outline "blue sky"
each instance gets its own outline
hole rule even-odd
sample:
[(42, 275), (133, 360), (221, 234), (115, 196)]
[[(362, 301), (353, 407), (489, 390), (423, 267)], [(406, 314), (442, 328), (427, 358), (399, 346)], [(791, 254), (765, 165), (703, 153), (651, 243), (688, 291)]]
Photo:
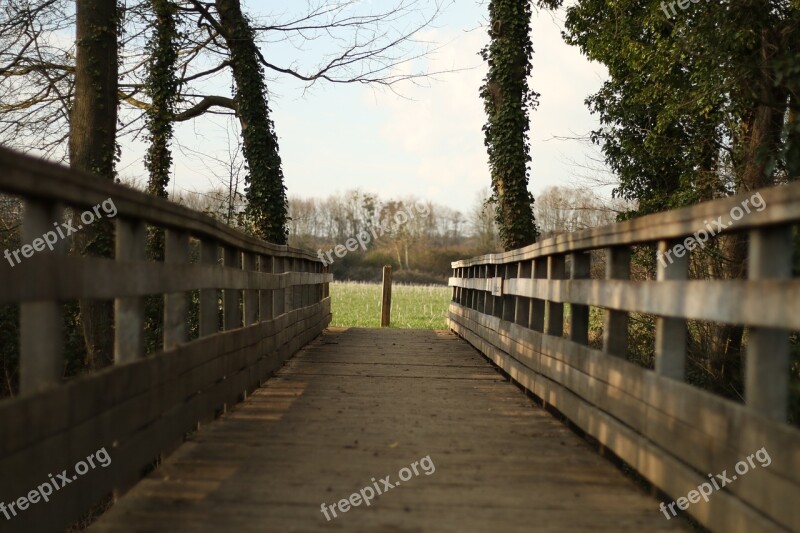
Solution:
[[(409, 85), (399, 87), (400, 97), (384, 89), (361, 85), (319, 84), (304, 92), (304, 85), (291, 78), (270, 76), (268, 85), (289, 196), (323, 196), (357, 187), (386, 196), (418, 196), (465, 212), (473, 204), (476, 194), (490, 183), (482, 130), (485, 118), (478, 92), (486, 68), (477, 52), (488, 40), (484, 24), (487, 16), (485, 3), (458, 0), (421, 36), (441, 47), (421, 65), (432, 71), (458, 69), (463, 71), (442, 75), (420, 87)], [(582, 101), (599, 88), (606, 75), (603, 67), (588, 62), (577, 49), (567, 46), (560, 37), (563, 13), (535, 12), (532, 36), (535, 50), (531, 86), (541, 94), (539, 109), (531, 114), (531, 189), (535, 194), (548, 185), (573, 185), (580, 182), (588, 158), (597, 158), (597, 151), (582, 142), (558, 138), (584, 136), (598, 124)], [(223, 116), (201, 118), (177, 127), (178, 142), (205, 156), (177, 151), (172, 189), (200, 191), (222, 185), (216, 174), (222, 173), (209, 156), (226, 159), (229, 142), (235, 142), (235, 124)], [(268, 59), (282, 65), (320, 61), (325, 44), (305, 43), (301, 53), (287, 43), (266, 44), (261, 48)], [(121, 176), (143, 180), (145, 175), (141, 162), (142, 144), (125, 140)], [(256, 19), (273, 20), (286, 3), (246, 1), (245, 7)], [(230, 79), (222, 75), (208, 85), (219, 94), (230, 95)], [(385, 9), (395, 1), (366, 0), (353, 9)]]

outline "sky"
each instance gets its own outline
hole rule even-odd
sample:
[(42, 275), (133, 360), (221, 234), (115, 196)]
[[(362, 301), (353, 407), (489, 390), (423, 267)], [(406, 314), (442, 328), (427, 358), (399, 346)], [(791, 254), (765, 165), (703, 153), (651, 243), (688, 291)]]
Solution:
[[(316, 84), (310, 89), (290, 77), (268, 74), (270, 101), (289, 196), (319, 197), (356, 188), (378, 193), (383, 197), (415, 196), (465, 212), (475, 203), (476, 195), (491, 184), (482, 128), (486, 120), (478, 90), (487, 69), (477, 52), (489, 41), (486, 31), (487, 3), (457, 0), (419, 37), (434, 45), (436, 52), (410, 66), (434, 72), (456, 70), (427, 80), (420, 86), (409, 84), (395, 87), (399, 95), (385, 89), (357, 84)], [(584, 137), (599, 124), (583, 104), (586, 97), (596, 91), (607, 77), (603, 66), (586, 61), (577, 48), (566, 45), (561, 38), (563, 12), (535, 12), (531, 32), (535, 51), (530, 86), (541, 94), (539, 108), (531, 114), (531, 190), (535, 195), (549, 185), (580, 185), (588, 161), (598, 158), (598, 150), (575, 137)], [(228, 160), (229, 146), (236, 144), (236, 127), (230, 118), (216, 116), (180, 124), (176, 131), (177, 142), (184, 149), (176, 149), (172, 192), (201, 191), (223, 185), (214, 158)], [(283, 65), (311, 66), (320, 62), (327, 43), (300, 43), (301, 51), (286, 43), (262, 43), (262, 52), (272, 62)], [(127, 179), (145, 180), (141, 160), (144, 144), (125, 139), (120, 174)], [(251, 0), (243, 5), (255, 19), (269, 22), (287, 17), (281, 2)], [(390, 7), (395, 0), (363, 0), (350, 9), (360, 12)], [(230, 78), (221, 76), (209, 85), (220, 94), (230, 96)], [(414, 24), (414, 17), (398, 22), (398, 26)], [(421, 0), (424, 9), (434, 0)]]

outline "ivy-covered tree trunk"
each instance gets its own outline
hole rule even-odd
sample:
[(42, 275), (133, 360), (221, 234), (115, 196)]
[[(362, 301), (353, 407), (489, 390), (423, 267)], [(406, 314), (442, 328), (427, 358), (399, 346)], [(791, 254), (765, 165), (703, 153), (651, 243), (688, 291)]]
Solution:
[(243, 142), (243, 153), (248, 166), (247, 185), (248, 215), (257, 236), (277, 244), (286, 244), (288, 236), (287, 220), (288, 206), (276, 136), (268, 104), (264, 74), (252, 28), (247, 18), (243, 14), (239, 0), (217, 0), (216, 5), (227, 46), (229, 50), (231, 66), (236, 87), (235, 96), (238, 117), (241, 125)]
[(151, 0), (151, 7), (155, 20), (154, 29), (147, 47), (149, 56), (145, 92), (151, 101), (146, 113), (149, 145), (144, 160), (149, 176), (147, 189), (149, 193), (167, 199), (167, 188), (169, 183), (172, 160), (170, 145), (173, 135), (173, 124), (179, 86), (176, 75), (176, 65), (178, 57), (176, 20), (177, 6), (171, 0)]
[(534, 199), (528, 189), (528, 174), (527, 165), (530, 160), (528, 139), (529, 121), (529, 110), (537, 104), (539, 95), (528, 87), (527, 78), (531, 71), (530, 59), (533, 52), (530, 36), (531, 5), (530, 0), (491, 0), (489, 6), (491, 43), (480, 52), (489, 65), (489, 71), (481, 88), (481, 94), (488, 119), (484, 129), (492, 179), (493, 193), (491, 200), (494, 204), (501, 242), (506, 251), (536, 242), (538, 234), (533, 212)]
[[(172, 163), (172, 156), (170, 146), (173, 136), (173, 128), (179, 85), (176, 74), (176, 66), (178, 58), (178, 34), (176, 21), (178, 8), (174, 2), (169, 0), (151, 0), (150, 4), (155, 20), (154, 27), (147, 46), (148, 60), (145, 93), (151, 101), (145, 115), (148, 132), (147, 138), (149, 145), (143, 161), (149, 173), (147, 190), (150, 194), (167, 199)], [(149, 353), (158, 351), (162, 348), (163, 326), (163, 298), (156, 296), (146, 298), (146, 346)], [(147, 252), (150, 259), (157, 261), (164, 261), (165, 232), (162, 228), (148, 227), (147, 242)]]
[[(70, 119), (69, 154), (71, 168), (93, 174), (100, 179), (113, 180), (115, 176), (117, 111), (118, 101), (118, 33), (119, 15), (116, 0), (76, 0), (76, 51), (74, 99)], [(80, 317), (85, 339), (89, 366), (104, 366), (113, 360), (113, 307), (111, 302), (104, 301), (82, 300), (80, 304)], [(104, 217), (76, 232), (74, 240), (76, 249), (80, 254), (113, 257), (114, 234), (112, 221)], [(79, 210), (75, 211), (75, 226), (80, 228)]]

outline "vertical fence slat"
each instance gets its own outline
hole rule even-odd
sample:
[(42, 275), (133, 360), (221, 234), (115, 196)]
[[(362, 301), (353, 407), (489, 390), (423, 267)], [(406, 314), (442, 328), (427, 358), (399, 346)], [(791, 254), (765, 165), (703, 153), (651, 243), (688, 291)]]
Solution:
[[(572, 341), (582, 345), (588, 345), (589, 319), (589, 306), (577, 304), (570, 304), (570, 318), (569, 337)], [(591, 257), (591, 253), (587, 252), (577, 252), (570, 254), (571, 267), (570, 274), (570, 280), (585, 280), (590, 279)]]
[[(209, 289), (201, 289), (199, 296), (199, 336), (202, 338), (219, 332), (219, 291), (215, 288)], [(205, 239), (201, 241), (200, 254), (200, 263), (204, 265), (215, 266), (219, 267), (219, 247), (216, 242)]]
[[(285, 282), (286, 276), (281, 276), (279, 277), (282, 288), (275, 290), (274, 295), (274, 317), (278, 317), (286, 312), (286, 295)], [(286, 263), (286, 257), (274, 257), (274, 273), (279, 275), (285, 273)]]
[[(58, 383), (62, 377), (63, 367), (63, 326), (62, 303), (57, 301), (22, 302), (20, 309), (20, 394), (29, 394)], [(53, 224), (62, 220), (63, 211), (61, 207), (49, 202), (26, 200), (24, 204), (24, 215), (21, 235), (23, 245), (29, 244), (46, 233), (53, 230)], [(60, 242), (55, 245), (52, 255), (59, 255), (63, 253), (64, 242)], [(34, 284), (38, 281), (31, 276), (30, 283)], [(23, 270), (26, 266), (22, 264), (15, 267)], [(46, 249), (38, 254), (51, 253)]]
[(518, 270), (518, 265), (513, 263), (502, 265), (501, 269), (502, 277), (504, 281), (503, 286), (504, 287), (503, 291), (504, 295), (502, 297), (503, 302), (502, 319), (506, 321), (513, 322), (515, 318), (516, 297), (505, 294), (506, 281), (515, 277), (516, 277)]
[[(687, 352), (687, 320), (680, 318), (656, 317), (655, 357), (655, 371), (660, 375), (678, 380), (683, 380), (685, 375), (685, 367)], [(663, 240), (658, 243), (657, 266), (657, 281), (683, 281), (688, 279), (689, 253), (684, 254), (680, 257), (670, 257), (670, 263), (663, 259), (671, 248), (684, 241), (676, 240)]]
[[(242, 320), (240, 312), (240, 298), (241, 290), (227, 288), (223, 290), (223, 316), (224, 330), (226, 331), (238, 328), (242, 326)], [(223, 253), (223, 263), (226, 268), (241, 269), (241, 253), (238, 249), (230, 247), (225, 247)]]
[[(546, 334), (559, 337), (563, 336), (564, 304), (556, 302), (547, 301), (546, 306), (547, 310), (545, 314), (547, 317)], [(547, 257), (547, 280), (560, 280), (565, 278), (566, 272), (565, 255), (555, 255)]]
[[(174, 349), (181, 343), (185, 343), (188, 339), (188, 320), (189, 294), (185, 292), (169, 293), (164, 296), (164, 350)], [(188, 264), (189, 260), (189, 234), (183, 231), (167, 229), (165, 233), (165, 256), (164, 267), (168, 269), (170, 265)]]
[[(246, 290), (244, 293), (244, 314), (245, 326), (249, 326), (258, 322), (259, 308), (259, 295), (258, 290)], [(244, 270), (248, 272), (257, 272), (256, 257), (254, 253), (244, 253)]]
[[(745, 389), (745, 402), (750, 408), (767, 417), (782, 421), (787, 419), (789, 388), (790, 331), (781, 329), (753, 327), (749, 329), (746, 354)], [(791, 226), (781, 226), (750, 231), (748, 275), (750, 280), (786, 279), (791, 277), (793, 247)]]
[[(530, 315), (530, 323), (529, 327), (534, 330), (540, 332), (544, 332), (545, 304), (545, 300), (535, 298), (531, 300)], [(533, 263), (533, 279), (546, 279), (548, 270), (546, 258), (536, 258)]]
[[(628, 312), (606, 309), (604, 317), (603, 342), (603, 351), (610, 355), (623, 358), (627, 358), (628, 326)], [(606, 280), (618, 279), (620, 280), (629, 279), (631, 254), (630, 248), (625, 246), (606, 249)]]
[[(144, 335), (145, 303), (145, 297), (119, 297), (114, 300), (115, 318), (115, 330), (114, 359), (116, 364), (122, 364), (135, 361), (144, 357), (145, 353)], [(146, 225), (140, 221), (121, 218), (116, 218), (116, 244), (115, 256), (117, 261), (136, 262), (144, 262), (146, 258)]]
[[(530, 298), (522, 297), (517, 296), (515, 304), (515, 314), (514, 321), (515, 323), (524, 327), (528, 327), (530, 318)], [(532, 261), (522, 261), (518, 263), (517, 270), (517, 279), (530, 279), (531, 277), (533, 265), (532, 266)]]
[[(273, 319), (273, 290), (260, 290), (259, 293), (260, 321), (267, 321)], [(265, 256), (261, 255), (259, 261), (259, 271), (265, 273), (273, 273), (273, 256)]]

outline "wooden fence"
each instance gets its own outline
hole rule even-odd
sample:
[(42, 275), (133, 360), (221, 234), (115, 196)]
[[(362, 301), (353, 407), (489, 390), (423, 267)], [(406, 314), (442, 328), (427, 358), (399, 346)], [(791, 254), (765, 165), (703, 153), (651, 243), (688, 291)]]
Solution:
[[(765, 209), (742, 209), (746, 194), (585, 231), (561, 235), (519, 250), (454, 262), (453, 297), (448, 318), (451, 329), (468, 341), (519, 383), (601, 443), (667, 495), (669, 504), (726, 471), (732, 482), (698, 503), (690, 502), (688, 512), (702, 524), (714, 530), (730, 532), (800, 530), (800, 430), (785, 423), (789, 401), (790, 333), (800, 331), (800, 280), (792, 275), (794, 231), (800, 219), (800, 182), (787, 186), (760, 191)], [(747, 333), (744, 404), (731, 401), (684, 383), (687, 349), (687, 319), (745, 326)], [(694, 234), (720, 217), (734, 221), (725, 231), (748, 232), (748, 278), (744, 280), (690, 280), (688, 255), (679, 250), (669, 261), (656, 261), (656, 280), (630, 281), (632, 247), (644, 244), (664, 254)], [(626, 360), (630, 312), (656, 316), (655, 363), (653, 371)], [(602, 349), (589, 347), (589, 306), (603, 308)], [(591, 279), (592, 252), (605, 254), (605, 279)], [(751, 468), (746, 459), (763, 447), (772, 460), (770, 466)], [(569, 304), (569, 327), (565, 334), (565, 304)], [(746, 474), (734, 471), (739, 462), (745, 460)]]
[[(29, 243), (63, 221), (65, 207), (79, 212), (111, 199), (116, 209), (115, 259), (66, 255), (63, 242), (53, 251), (43, 250), (13, 267), (4, 259), (0, 267), (0, 304), (20, 305), (20, 396), (0, 401), (0, 502), (13, 503), (66, 469), (70, 475), (79, 461), (105, 446), (111, 461), (110, 466), (94, 468), (54, 493), (48, 503), (36, 502), (8, 520), (0, 514), (0, 530), (52, 531), (73, 523), (104, 498), (128, 487), (152, 464), (183, 441), (202, 421), (210, 420), (253, 390), (291, 355), (318, 335), (330, 321), (329, 275), (315, 256), (302, 250), (269, 244), (248, 236), (195, 211), (143, 193), (0, 148), (0, 192), (21, 198), (24, 208), (22, 243)], [(63, 381), (63, 301), (77, 299), (114, 301), (115, 327), (114, 365), (94, 373)], [(163, 295), (164, 310), (163, 329), (164, 352), (145, 356), (145, 299), (149, 295)], [(165, 229), (165, 262), (148, 261), (144, 250), (147, 226)], [(194, 305), (198, 333), (190, 341), (189, 314)]]

